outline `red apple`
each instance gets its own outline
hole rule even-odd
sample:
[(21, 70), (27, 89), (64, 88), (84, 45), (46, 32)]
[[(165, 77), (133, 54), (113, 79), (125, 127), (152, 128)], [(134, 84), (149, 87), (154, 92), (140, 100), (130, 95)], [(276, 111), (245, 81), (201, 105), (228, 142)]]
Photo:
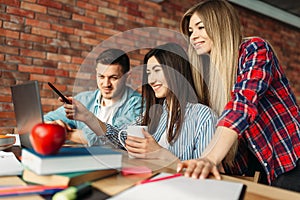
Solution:
[(59, 125), (55, 124), (52, 124), (40, 123), (36, 125), (35, 125), (32, 130), (30, 136), (30, 140), (33, 147), (36, 152), (43, 155), (47, 155), (56, 154), (64, 143), (66, 138), (66, 132), (65, 128)]

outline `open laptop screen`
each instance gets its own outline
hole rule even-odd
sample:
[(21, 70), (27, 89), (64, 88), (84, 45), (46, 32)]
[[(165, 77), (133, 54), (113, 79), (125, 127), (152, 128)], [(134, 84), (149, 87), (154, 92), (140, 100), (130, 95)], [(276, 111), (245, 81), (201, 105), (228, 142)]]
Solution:
[(17, 125), (18, 133), (20, 136), (20, 142), (23, 147), (32, 148), (29, 138), (29, 135), (34, 125), (43, 122), (43, 115), (40, 97), (39, 89), (37, 81), (31, 81), (26, 83), (17, 85), (11, 86), (12, 98)]

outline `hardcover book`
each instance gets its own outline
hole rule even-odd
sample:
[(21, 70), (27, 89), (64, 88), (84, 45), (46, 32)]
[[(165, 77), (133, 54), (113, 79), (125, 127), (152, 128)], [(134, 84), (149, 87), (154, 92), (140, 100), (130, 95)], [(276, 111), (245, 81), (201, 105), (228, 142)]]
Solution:
[(0, 135), (0, 150), (3, 150), (10, 147), (15, 143), (16, 139), (14, 136)]
[(58, 184), (59, 182), (59, 185), (70, 186), (76, 186), (81, 184), (85, 182), (93, 181), (113, 175), (118, 173), (120, 172), (116, 169), (108, 169), (89, 171), (78, 172), (62, 173), (50, 175), (39, 175), (31, 171), (32, 170), (25, 169), (22, 176), (23, 180), (27, 182), (49, 186), (54, 186)]
[(39, 175), (52, 174), (74, 172), (94, 170), (113, 169), (117, 169), (121, 168), (122, 164), (122, 153), (115, 151), (111, 149), (98, 146), (91, 147), (65, 147), (61, 148), (57, 154), (44, 156), (37, 153), (31, 148), (22, 148), (22, 157), (21, 161), (24, 166), (25, 167)]

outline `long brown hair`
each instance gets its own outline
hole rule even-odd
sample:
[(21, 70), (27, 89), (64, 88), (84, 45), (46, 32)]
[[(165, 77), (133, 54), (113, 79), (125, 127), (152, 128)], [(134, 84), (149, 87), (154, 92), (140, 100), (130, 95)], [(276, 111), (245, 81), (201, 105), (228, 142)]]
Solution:
[(143, 84), (142, 92), (143, 100), (146, 106), (142, 124), (147, 125), (150, 133), (155, 132), (161, 117), (163, 104), (166, 98), (157, 98), (154, 93), (154, 92), (148, 83), (148, 77), (146, 71), (147, 67), (146, 66), (149, 59), (154, 56), (160, 64), (167, 82), (168, 88), (168, 100), (170, 100), (167, 106), (168, 106), (167, 133), (167, 139), (170, 144), (176, 141), (180, 133), (185, 113), (185, 108), (187, 103), (197, 103), (198, 101), (197, 96), (194, 90), (194, 82), (193, 84), (191, 69), (187, 55), (183, 48), (177, 44), (173, 43), (167, 43), (150, 50), (144, 57)]
[[(203, 23), (208, 36), (211, 39), (212, 43), (211, 51), (209, 57), (209, 65), (204, 65), (208, 63), (203, 61), (203, 57), (207, 60), (207, 57), (197, 55), (189, 40), (189, 50), (188, 52), (192, 66), (193, 76), (195, 83), (197, 94), (203, 100), (207, 94), (205, 91), (205, 86), (204, 82), (207, 82), (209, 106), (220, 116), (231, 97), (231, 91), (236, 80), (239, 50), (242, 39), (242, 33), (238, 16), (235, 10), (227, 1), (221, 0), (207, 0), (199, 3), (194, 6), (187, 11), (182, 18), (180, 28), (182, 33), (189, 38), (190, 37), (189, 26), (191, 16), (195, 14), (200, 18)], [(233, 160), (237, 147), (237, 141), (232, 147), (225, 159), (228, 161)]]

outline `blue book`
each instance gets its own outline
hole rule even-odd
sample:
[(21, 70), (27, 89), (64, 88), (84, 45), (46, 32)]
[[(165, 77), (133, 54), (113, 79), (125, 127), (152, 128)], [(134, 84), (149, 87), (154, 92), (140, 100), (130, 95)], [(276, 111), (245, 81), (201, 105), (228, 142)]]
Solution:
[(122, 153), (119, 152), (112, 149), (106, 148), (99, 146), (92, 147), (65, 147), (61, 148), (57, 154), (45, 156), (41, 155), (36, 152), (31, 148), (22, 148), (22, 157), (21, 161), (24, 166), (35, 173), (39, 175), (51, 174), (62, 173), (75, 172), (92, 170), (113, 169), (117, 169), (121, 168), (122, 164)]

